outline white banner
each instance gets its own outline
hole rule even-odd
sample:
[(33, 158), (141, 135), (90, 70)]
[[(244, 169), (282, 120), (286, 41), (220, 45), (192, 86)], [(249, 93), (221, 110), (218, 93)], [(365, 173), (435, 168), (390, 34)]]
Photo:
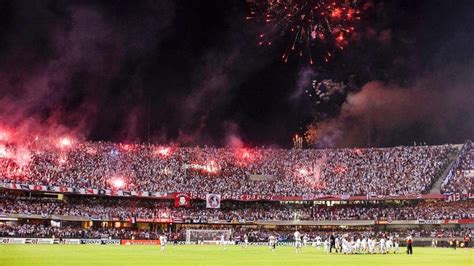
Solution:
[(0, 238), (0, 244), (86, 244), (109, 245), (120, 245), (120, 239), (65, 239), (59, 240), (57, 237), (56, 239), (50, 238)]
[(105, 245), (120, 245), (120, 239), (81, 239), (81, 244), (88, 244)]
[(81, 240), (79, 239), (62, 239), (60, 243), (63, 244), (81, 244)]
[(443, 222), (443, 220), (428, 220), (420, 219), (415, 222), (418, 224), (442, 224)]
[(52, 238), (0, 238), (0, 244), (54, 244), (54, 239)]
[(0, 238), (0, 244), (25, 244), (25, 239), (23, 238)]
[(25, 240), (25, 244), (54, 244), (54, 239), (50, 238), (26, 238)]
[(206, 194), (206, 208), (209, 208), (216, 209), (220, 208), (221, 202), (221, 195), (219, 194)]

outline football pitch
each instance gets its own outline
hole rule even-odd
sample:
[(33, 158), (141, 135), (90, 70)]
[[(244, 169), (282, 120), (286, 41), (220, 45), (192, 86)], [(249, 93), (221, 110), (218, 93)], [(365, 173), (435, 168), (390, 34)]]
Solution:
[(394, 265), (474, 265), (474, 249), (422, 248), (414, 247), (414, 255), (409, 256), (404, 253), (381, 255), (358, 255), (324, 254), (322, 250), (318, 250), (313, 247), (304, 247), (300, 254), (296, 254), (294, 247), (278, 247), (274, 253), (265, 246), (251, 246), (246, 249), (236, 246), (228, 246), (226, 250), (219, 246), (167, 246), (166, 251), (160, 253), (159, 246), (136, 246), (64, 245), (0, 245), (0, 266), (11, 265), (241, 265), (245, 266), (266, 265)]

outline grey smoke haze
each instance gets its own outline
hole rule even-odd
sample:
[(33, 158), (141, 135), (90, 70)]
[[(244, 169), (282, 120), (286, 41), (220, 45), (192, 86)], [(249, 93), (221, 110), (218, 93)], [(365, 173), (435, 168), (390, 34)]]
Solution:
[[(230, 33), (224, 35), (214, 47), (210, 47), (203, 55), (198, 58), (197, 65), (191, 72), (191, 91), (178, 103), (180, 115), (179, 119), (180, 123), (178, 142), (185, 145), (208, 144), (226, 145), (234, 147), (244, 146), (239, 125), (231, 119), (221, 118), (220, 110), (226, 109), (236, 97), (238, 87), (247, 81), (248, 77), (268, 65), (268, 60), (255, 55), (255, 44), (240, 41), (246, 33), (240, 32), (241, 22), (239, 16), (233, 15), (225, 20), (228, 25)], [(221, 132), (218, 140), (208, 132), (210, 126), (215, 131)]]
[[(235, 97), (235, 88), (245, 81), (249, 74), (265, 65), (267, 61), (253, 58), (254, 43), (241, 42), (239, 12), (224, 19), (228, 32), (223, 33), (217, 40), (221, 41), (198, 50), (186, 59), (194, 63), (180, 62), (181, 55), (177, 55), (169, 62), (160, 62), (169, 55), (160, 48), (168, 45), (170, 34), (185, 46), (187, 36), (175, 32), (180, 30), (193, 36), (206, 34), (190, 31), (188, 26), (181, 30), (175, 21), (177, 9), (173, 0), (147, 1), (138, 3), (100, 4), (88, 2), (62, 2), (53, 8), (47, 3), (35, 3), (37, 10), (32, 10), (26, 1), (20, 1), (12, 8), (15, 25), (30, 24), (34, 21), (45, 22), (21, 33), (13, 31), (5, 34), (11, 42), (0, 60), (0, 123), (14, 128), (24, 128), (25, 132), (47, 130), (55, 135), (66, 134), (88, 139), (98, 132), (103, 132), (98, 136), (120, 141), (134, 141), (147, 135), (148, 121), (153, 125), (150, 134), (151, 140), (163, 142), (175, 141), (185, 145), (216, 143), (220, 145), (226, 144), (227, 135), (236, 135), (236, 131), (227, 127), (233, 120), (220, 116), (220, 111)], [(162, 72), (168, 71), (169, 64), (178, 66), (171, 75), (158, 80)], [(214, 132), (222, 132), (217, 140)], [(178, 14), (186, 19), (186, 14)]]
[[(132, 17), (118, 18), (99, 6), (88, 4), (61, 3), (59, 7), (63, 13), (59, 13), (46, 3), (39, 1), (15, 1), (11, 10), (17, 26), (21, 25), (17, 32), (15, 27), (9, 32), (5, 33), (8, 49), (3, 52), (0, 59), (0, 123), (27, 132), (44, 130), (62, 134), (68, 132), (77, 136), (88, 137), (89, 129), (99, 122), (97, 117), (106, 112), (113, 112), (124, 117), (125, 125), (137, 126), (134, 122), (137, 113), (141, 112), (139, 108), (131, 105), (132, 100), (143, 97), (141, 88), (132, 85), (126, 89), (127, 95), (121, 99), (120, 106), (107, 106), (107, 100), (116, 89), (113, 84), (128, 59), (142, 57), (143, 53), (152, 48), (160, 41), (160, 32), (169, 27), (174, 14), (172, 1), (147, 2), (134, 8), (148, 10), (138, 21)], [(128, 131), (133, 127), (125, 126), (118, 130), (124, 138), (133, 137), (133, 132)], [(30, 4), (34, 4), (34, 10)]]
[[(439, 139), (455, 140), (460, 139), (472, 139), (474, 130), (474, 82), (472, 64), (466, 67), (454, 67), (431, 73), (427, 73), (421, 77), (411, 87), (403, 87), (393, 84), (376, 81), (372, 81), (364, 85), (359, 92), (349, 94), (338, 116), (320, 123), (316, 125), (319, 146), (340, 147), (354, 146), (365, 147), (370, 140), (372, 146), (388, 145), (399, 142), (409, 144), (415, 142), (426, 142), (430, 144), (439, 144), (434, 140)], [(413, 134), (413, 131), (417, 131), (419, 135)]]
[[(472, 47), (470, 18), (465, 5), (446, 5), (442, 8), (428, 2), (397, 0), (377, 8), (382, 14), (362, 27), (356, 42), (331, 63), (310, 67), (301, 66), (297, 59), (284, 64), (278, 59), (282, 47), (260, 48), (256, 44), (257, 29), (244, 21), (244, 9), (240, 1), (216, 0), (202, 2), (165, 0), (132, 2), (120, 1), (111, 3), (90, 1), (20, 1), (0, 1), (0, 88), (0, 124), (24, 133), (36, 133), (44, 135), (70, 135), (93, 140), (131, 141), (148, 139), (148, 122), (150, 122), (150, 140), (157, 142), (176, 142), (182, 145), (239, 145), (250, 142), (256, 145), (291, 145), (291, 137), (308, 119), (310, 107), (304, 93), (315, 76), (331, 79), (343, 79), (353, 74), (362, 81), (385, 80), (367, 84), (360, 92), (349, 96), (338, 117), (332, 112), (323, 116), (332, 118), (317, 126), (324, 129), (325, 146), (363, 146), (367, 141), (367, 113), (375, 113), (369, 117), (372, 146), (408, 143), (408, 139), (431, 142), (469, 138), (473, 131), (472, 125), (463, 121), (472, 118), (469, 101), (472, 97), (472, 81), (467, 73), (472, 73), (472, 64), (457, 64), (460, 59), (473, 57), (466, 48)], [(435, 71), (450, 61), (455, 71)], [(418, 25), (409, 18), (418, 18), (421, 13), (424, 19)], [(383, 119), (391, 115), (392, 125)], [(437, 29), (436, 34), (430, 34), (433, 28)], [(282, 37), (283, 47), (287, 41)]]
[(296, 87), (293, 93), (289, 99), (294, 100), (298, 99), (304, 95), (305, 90), (307, 90), (311, 89), (311, 85), (313, 80), (317, 77), (317, 74), (315, 70), (310, 67), (303, 67), (299, 72)]

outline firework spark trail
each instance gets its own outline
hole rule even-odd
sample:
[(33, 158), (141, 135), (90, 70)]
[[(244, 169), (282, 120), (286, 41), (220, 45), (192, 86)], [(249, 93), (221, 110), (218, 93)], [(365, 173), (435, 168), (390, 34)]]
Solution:
[(344, 49), (349, 43), (352, 36), (355, 32), (357, 22), (360, 18), (359, 1), (336, 0), (248, 0), (247, 2), (251, 5), (250, 12), (246, 19), (264, 23), (264, 31), (258, 35), (258, 45), (263, 46), (271, 46), (278, 39), (288, 40), (286, 46), (281, 56), (282, 60), (286, 63), (291, 55), (302, 57), (310, 64), (314, 64), (316, 60), (329, 62), (335, 51)]
[(347, 85), (342, 82), (338, 82), (333, 80), (327, 79), (319, 81), (317, 80), (312, 80), (312, 86), (313, 90), (305, 90), (308, 94), (308, 96), (313, 98), (316, 102), (316, 104), (318, 104), (322, 102), (326, 102), (330, 100), (331, 96), (337, 93), (340, 94), (344, 94), (344, 93), (347, 89)]

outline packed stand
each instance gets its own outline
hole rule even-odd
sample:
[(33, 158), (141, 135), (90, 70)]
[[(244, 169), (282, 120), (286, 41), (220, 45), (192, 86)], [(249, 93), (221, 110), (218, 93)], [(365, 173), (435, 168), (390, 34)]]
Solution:
[(442, 186), (442, 191), (446, 193), (474, 193), (474, 148), (471, 141), (468, 141), (463, 147), (459, 157), (456, 161), (451, 171), (448, 175)]
[(140, 230), (128, 228), (83, 228), (76, 226), (67, 226), (59, 227), (47, 226), (43, 224), (6, 224), (4, 225), (0, 225), (0, 237), (36, 237), (45, 238), (49, 237), (62, 238), (74, 238), (97, 239), (102, 238), (125, 239), (158, 239), (160, 233), (147, 230)]
[(123, 144), (116, 144), (105, 142), (86, 142), (53, 149), (28, 149), (11, 145), (0, 144), (0, 182), (16, 183), (84, 188), (101, 188), (105, 189), (162, 192), (191, 192), (198, 196), (207, 193), (219, 193), (225, 198), (236, 197), (242, 195), (256, 195), (299, 196), (311, 194), (340, 195), (403, 195), (428, 191), (434, 181), (447, 166), (449, 155), (455, 151), (451, 145), (402, 147), (370, 149), (341, 149), (327, 150), (305, 149), (269, 149), (265, 148), (243, 149), (197, 147), (191, 148), (164, 147), (155, 145)]
[(27, 199), (3, 195), (0, 199), (0, 214), (23, 214), (30, 215), (34, 214), (43, 216), (54, 215), (79, 216), (94, 220), (110, 221), (115, 220), (128, 221), (132, 219), (171, 219), (183, 221), (187, 219), (204, 223), (213, 221), (244, 222), (263, 220), (417, 220), (421, 219), (430, 220), (474, 218), (474, 206), (471, 201), (447, 202), (442, 201), (399, 204), (354, 204), (327, 206), (323, 205), (317, 205), (313, 206), (298, 204), (258, 203), (223, 202), (220, 209), (207, 209), (203, 202), (193, 203), (190, 208), (174, 208), (173, 203), (169, 201), (143, 200), (108, 198), (100, 197), (96, 198), (78, 197), (63, 201), (48, 199)]

